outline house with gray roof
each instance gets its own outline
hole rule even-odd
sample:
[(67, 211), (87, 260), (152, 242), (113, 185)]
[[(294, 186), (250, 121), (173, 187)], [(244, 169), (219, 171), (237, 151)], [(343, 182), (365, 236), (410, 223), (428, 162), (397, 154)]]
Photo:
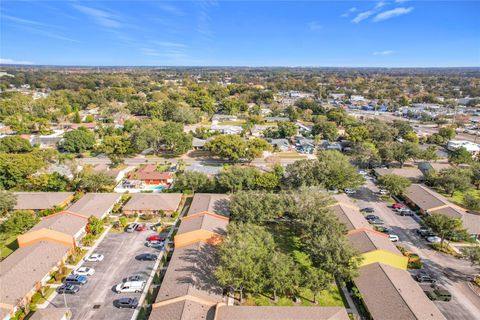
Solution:
[(124, 206), (122, 210), (124, 214), (128, 215), (133, 214), (158, 214), (162, 212), (169, 215), (178, 210), (182, 197), (182, 193), (136, 193), (132, 195), (132, 196)]
[(17, 202), (15, 206), (14, 205), (14, 210), (27, 210), (38, 211), (47, 209), (51, 209), (57, 207), (63, 207), (67, 205), (73, 198), (74, 192), (14, 192)]
[(228, 216), (229, 213), (228, 208), (229, 196), (225, 194), (200, 193), (196, 193), (193, 199), (188, 212), (187, 215), (191, 215), (205, 211), (215, 213), (221, 215)]
[(104, 218), (108, 214), (110, 213), (114, 205), (121, 199), (121, 194), (117, 193), (87, 193), (80, 199), (78, 201), (68, 208), (68, 211), (76, 213), (89, 217), (93, 215), (94, 216), (100, 219)]

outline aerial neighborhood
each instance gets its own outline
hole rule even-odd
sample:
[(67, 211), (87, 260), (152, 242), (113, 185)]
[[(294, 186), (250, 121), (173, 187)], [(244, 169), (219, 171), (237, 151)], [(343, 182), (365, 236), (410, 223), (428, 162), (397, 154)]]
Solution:
[(353, 319), (404, 320), (478, 319), (480, 312), (480, 76), (476, 69), (465, 75), (464, 70), (372, 70), (279, 68), (109, 68), (2, 67), (0, 82), (0, 319), (62, 320), (66, 319), (239, 320), (341, 320)]

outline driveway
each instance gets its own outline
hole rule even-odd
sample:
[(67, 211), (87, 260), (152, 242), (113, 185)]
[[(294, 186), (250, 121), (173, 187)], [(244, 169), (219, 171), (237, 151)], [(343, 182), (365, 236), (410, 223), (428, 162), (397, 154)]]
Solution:
[(95, 274), (88, 277), (88, 281), (86, 285), (81, 286), (80, 290), (77, 294), (71, 295), (57, 295), (51, 302), (48, 308), (65, 307), (64, 297), (67, 305), (72, 311), (72, 320), (103, 319), (129, 320), (134, 313), (134, 309), (118, 309), (113, 306), (113, 301), (122, 297), (133, 297), (140, 298), (141, 293), (124, 293), (118, 294), (113, 291), (114, 286), (130, 275), (141, 275), (147, 280), (153, 268), (155, 261), (139, 261), (135, 260), (135, 256), (141, 253), (154, 253), (159, 255), (160, 251), (156, 249), (145, 247), (146, 237), (155, 233), (151, 231), (142, 231), (144, 232), (125, 233), (109, 233), (98, 246), (94, 253), (100, 253), (105, 256), (104, 260), (100, 262), (86, 262), (82, 265), (95, 268)]
[[(424, 239), (416, 235), (416, 229), (420, 227), (413, 217), (399, 216), (389, 207), (387, 203), (378, 198), (375, 193), (379, 190), (371, 180), (367, 180), (367, 182), (358, 190), (357, 194), (352, 197), (360, 208), (371, 207), (375, 208), (375, 213), (384, 221), (386, 225), (392, 228), (394, 233), (398, 235), (400, 239), (399, 244), (405, 247), (412, 252), (417, 253), (421, 258), (424, 264), (424, 269), (436, 276), (441, 286), (443, 286), (452, 293), (452, 300), (449, 302), (435, 302), (438, 307), (447, 319), (478, 319), (480, 314), (480, 297), (475, 294), (468, 286), (468, 279), (475, 273), (475, 269), (467, 261), (458, 259), (431, 249)], [(414, 274), (418, 271), (411, 271)]]

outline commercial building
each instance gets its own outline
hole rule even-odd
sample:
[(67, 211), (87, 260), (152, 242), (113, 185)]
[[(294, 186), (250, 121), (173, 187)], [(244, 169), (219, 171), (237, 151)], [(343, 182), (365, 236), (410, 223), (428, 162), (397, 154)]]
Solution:
[(122, 211), (125, 215), (138, 214), (156, 214), (163, 213), (170, 216), (173, 212), (177, 211), (179, 206), (182, 199), (182, 194), (178, 193), (156, 193), (152, 194), (142, 193), (137, 193), (132, 195), (131, 199), (125, 204)]

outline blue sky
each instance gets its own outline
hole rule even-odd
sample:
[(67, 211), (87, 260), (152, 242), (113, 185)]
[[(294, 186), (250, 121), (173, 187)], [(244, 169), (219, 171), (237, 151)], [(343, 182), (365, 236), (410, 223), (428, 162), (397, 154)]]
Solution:
[(380, 1), (144, 1), (17, 1), (2, 0), (0, 14), (0, 63), (27, 63), (57, 65), (130, 65), (167, 66), (188, 65), (215, 66), (274, 66), (421, 67), (480, 66), (480, 29), (479, 25), (480, 1), (408, 1), (402, 0)]

